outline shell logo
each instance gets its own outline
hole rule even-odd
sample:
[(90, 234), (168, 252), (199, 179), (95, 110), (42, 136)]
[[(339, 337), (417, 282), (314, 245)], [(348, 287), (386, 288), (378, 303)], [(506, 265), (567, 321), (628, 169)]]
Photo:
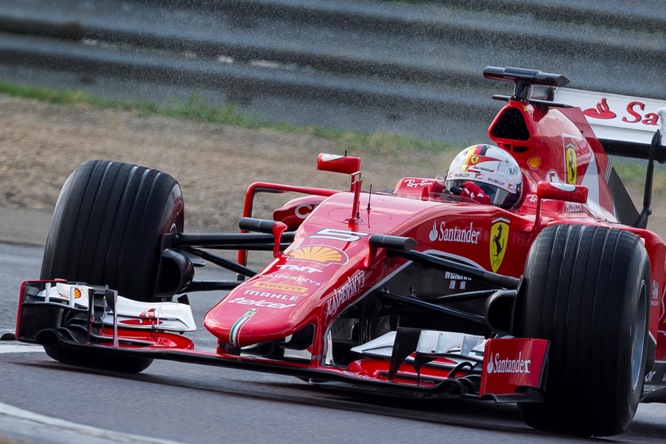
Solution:
[(73, 289), (70, 289), (70, 295), (65, 294), (61, 292), (58, 293), (59, 296), (65, 299), (69, 299), (71, 298), (75, 299), (79, 299), (82, 297), (82, 293), (80, 289), (77, 287), (73, 287)]
[(348, 261), (348, 257), (344, 252), (336, 248), (324, 246), (308, 246), (295, 249), (287, 254), (290, 258), (298, 260), (313, 262), (328, 265), (333, 263), (334, 264), (345, 265)]
[(527, 164), (528, 162), (529, 167), (533, 169), (537, 169), (540, 166), (541, 162), (541, 158), (537, 156), (535, 156), (530, 158), (529, 158)]

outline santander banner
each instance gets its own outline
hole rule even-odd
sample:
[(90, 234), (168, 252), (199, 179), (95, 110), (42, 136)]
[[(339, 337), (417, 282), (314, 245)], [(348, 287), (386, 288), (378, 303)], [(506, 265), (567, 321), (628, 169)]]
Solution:
[(482, 378), (480, 388), (480, 396), (487, 394), (501, 395), (506, 394), (516, 394), (516, 390), (519, 386), (523, 386), (536, 388), (540, 387), (544, 364), (548, 348), (549, 341), (540, 339), (518, 338), (512, 338), (489, 339), (485, 345)]
[(666, 101), (660, 100), (564, 88), (555, 88), (554, 101), (580, 107), (598, 138), (643, 143), (649, 144), (656, 130), (661, 126), (663, 133), (666, 128)]

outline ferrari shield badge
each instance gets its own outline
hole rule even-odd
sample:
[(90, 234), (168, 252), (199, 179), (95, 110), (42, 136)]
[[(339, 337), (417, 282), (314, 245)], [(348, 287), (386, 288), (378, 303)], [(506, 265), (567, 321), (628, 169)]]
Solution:
[(577, 163), (576, 154), (574, 149), (572, 145), (568, 145), (566, 151), (566, 159), (567, 181), (568, 184), (576, 184), (577, 180)]
[(509, 227), (508, 220), (500, 218), (501, 219), (495, 219), (491, 228), (491, 233), (489, 251), (490, 249), (490, 261), (493, 272), (497, 272), (504, 258), (509, 232)]

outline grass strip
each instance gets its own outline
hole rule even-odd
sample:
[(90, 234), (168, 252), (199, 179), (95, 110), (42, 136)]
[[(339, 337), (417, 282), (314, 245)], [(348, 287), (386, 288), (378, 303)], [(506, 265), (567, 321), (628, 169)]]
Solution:
[[(332, 141), (345, 150), (353, 153), (360, 152), (385, 156), (389, 159), (400, 159), (404, 153), (437, 153), (448, 152), (452, 155), (462, 148), (452, 144), (387, 133), (368, 134), (330, 129), (318, 126), (298, 126), (284, 122), (278, 123), (264, 121), (247, 116), (238, 110), (236, 106), (226, 104), (208, 105), (196, 91), (186, 101), (173, 99), (169, 105), (160, 105), (152, 101), (137, 101), (108, 99), (88, 94), (82, 91), (20, 85), (0, 79), (0, 92), (15, 97), (40, 100), (56, 104), (75, 106), (89, 106), (95, 108), (134, 112), (138, 115), (158, 115), (209, 123), (237, 126), (250, 129), (258, 129), (265, 128), (294, 134), (314, 136)], [(614, 165), (621, 179), (630, 187), (635, 188), (643, 185), (646, 171), (645, 162), (627, 161), (615, 161)], [(654, 176), (653, 189), (654, 194), (662, 193), (666, 186), (666, 171), (657, 165)]]

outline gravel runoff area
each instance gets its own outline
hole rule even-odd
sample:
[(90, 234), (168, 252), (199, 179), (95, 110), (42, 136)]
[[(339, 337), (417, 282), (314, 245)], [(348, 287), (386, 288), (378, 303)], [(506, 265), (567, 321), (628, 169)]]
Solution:
[[(246, 188), (257, 181), (349, 189), (349, 176), (316, 170), (316, 156), (321, 152), (343, 154), (342, 149), (331, 141), (311, 136), (289, 134), (269, 129), (247, 129), (231, 126), (209, 124), (157, 116), (142, 116), (129, 112), (52, 104), (42, 101), (21, 99), (0, 94), (0, 241), (43, 244), (50, 224), (51, 214), (62, 185), (74, 168), (87, 159), (105, 159), (123, 161), (158, 169), (170, 174), (179, 181), (184, 194), (186, 214), (186, 231), (204, 232), (237, 230)], [(449, 152), (438, 155), (406, 152), (397, 157), (375, 152), (349, 152), (362, 158), (364, 189), (372, 184), (374, 190), (393, 189), (399, 178), (406, 176), (433, 177), (444, 174), (452, 156)], [(287, 199), (299, 196), (292, 193), (279, 197), (263, 194), (256, 198), (255, 216), (270, 217), (270, 211)]]
[[(156, 116), (140, 116), (135, 113), (104, 110), (81, 106), (62, 106), (35, 100), (20, 99), (0, 94), (0, 237), (0, 241), (43, 245), (50, 225), (51, 213), (62, 185), (73, 169), (84, 160), (105, 159), (123, 161), (159, 169), (172, 175), (179, 181), (185, 198), (186, 218), (186, 232), (236, 231), (245, 191), (252, 182), (258, 181), (348, 189), (349, 176), (316, 170), (316, 155), (321, 152), (343, 154), (335, 142), (311, 136), (289, 134), (268, 129), (253, 130), (230, 126), (208, 124)], [(432, 177), (444, 174), (451, 159), (451, 153), (431, 154), (412, 152), (391, 155), (375, 152), (349, 152), (362, 158), (364, 189), (372, 184), (374, 190), (392, 189), (399, 178), (407, 176)], [(270, 217), (270, 211), (295, 194), (280, 195), (261, 195), (256, 200), (255, 217)], [(649, 226), (664, 238), (666, 233), (666, 213), (656, 194), (653, 198), (655, 210)], [(642, 189), (631, 191), (637, 203), (642, 201)]]

